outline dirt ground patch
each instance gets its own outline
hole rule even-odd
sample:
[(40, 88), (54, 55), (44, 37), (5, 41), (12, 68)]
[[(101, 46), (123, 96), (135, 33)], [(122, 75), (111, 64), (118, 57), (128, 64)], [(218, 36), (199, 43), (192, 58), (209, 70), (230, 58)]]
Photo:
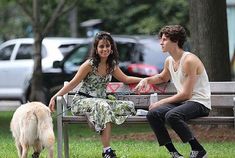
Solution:
[[(201, 140), (206, 141), (231, 141), (235, 142), (235, 130), (233, 127), (221, 126), (216, 126), (212, 127), (206, 126), (208, 127), (203, 126), (196, 125), (192, 126), (191, 127), (191, 128), (197, 139), (198, 138), (201, 142)], [(126, 140), (126, 139), (133, 140), (143, 140), (151, 141), (156, 140), (155, 135), (152, 133), (154, 132), (149, 132), (145, 133), (134, 133), (118, 136), (113, 136), (112, 139), (121, 140), (121, 139)], [(179, 137), (178, 136), (173, 130), (169, 129), (169, 133), (173, 139), (173, 140), (177, 140), (180, 141)]]

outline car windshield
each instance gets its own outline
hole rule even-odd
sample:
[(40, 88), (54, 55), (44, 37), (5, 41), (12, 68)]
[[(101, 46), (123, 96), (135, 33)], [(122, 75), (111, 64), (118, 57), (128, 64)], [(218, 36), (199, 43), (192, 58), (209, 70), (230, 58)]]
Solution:
[(64, 56), (74, 49), (78, 44), (73, 43), (75, 44), (63, 44), (59, 46), (59, 49), (63, 55)]
[(132, 43), (121, 43), (117, 42), (116, 45), (117, 43), (117, 47), (119, 54), (119, 60), (120, 62), (131, 61), (131, 56), (133, 55), (134, 51), (134, 44)]
[(77, 70), (77, 67), (82, 64), (85, 60), (89, 53), (90, 47), (88, 44), (83, 44), (85, 45), (81, 45), (73, 50), (70, 54), (69, 56), (66, 60), (64, 64), (64, 68), (67, 70), (73, 70), (73, 71)]
[[(64, 64), (65, 69), (69, 70), (74, 69), (72, 70), (77, 69), (77, 66), (81, 65), (86, 59), (89, 55), (90, 49), (90, 44), (83, 44), (76, 48), (71, 52), (69, 56), (66, 60)], [(117, 44), (117, 48), (119, 52), (119, 61), (122, 62), (130, 61), (131, 59), (132, 52), (134, 51), (134, 44), (132, 43), (122, 43), (118, 42)]]

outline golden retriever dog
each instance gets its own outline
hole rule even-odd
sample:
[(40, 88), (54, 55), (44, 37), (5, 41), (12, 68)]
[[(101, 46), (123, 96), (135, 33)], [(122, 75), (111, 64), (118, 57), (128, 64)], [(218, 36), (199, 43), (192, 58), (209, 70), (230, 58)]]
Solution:
[(48, 150), (48, 156), (49, 158), (53, 158), (54, 146), (55, 137), (54, 136), (52, 120), (51, 115), (49, 108), (45, 105), (39, 102), (30, 102), (20, 106), (14, 113), (11, 122), (10, 127), (12, 134), (15, 139), (16, 149), (17, 147), (19, 158), (27, 158), (29, 147), (33, 147), (34, 152), (32, 156), (34, 158), (38, 158), (43, 148), (47, 148)]

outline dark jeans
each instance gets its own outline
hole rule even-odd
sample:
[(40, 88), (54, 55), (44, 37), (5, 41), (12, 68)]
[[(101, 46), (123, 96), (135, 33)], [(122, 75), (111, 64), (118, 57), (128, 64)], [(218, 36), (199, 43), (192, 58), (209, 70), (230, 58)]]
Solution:
[(147, 115), (147, 118), (158, 140), (160, 146), (164, 145), (172, 141), (167, 130), (165, 126), (165, 122), (167, 122), (171, 127), (179, 136), (184, 143), (188, 142), (190, 139), (194, 138), (193, 134), (185, 121), (195, 118), (204, 116), (208, 116), (209, 114), (210, 109), (207, 108), (203, 105), (199, 103), (191, 101), (188, 101), (183, 103), (165, 104), (158, 107), (149, 111)]

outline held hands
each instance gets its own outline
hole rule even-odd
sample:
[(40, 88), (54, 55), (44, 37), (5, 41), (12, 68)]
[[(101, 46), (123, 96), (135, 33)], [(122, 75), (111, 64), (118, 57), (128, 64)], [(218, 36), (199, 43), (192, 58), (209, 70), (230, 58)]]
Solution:
[[(141, 80), (134, 89), (134, 91), (138, 93), (143, 92), (145, 92), (148, 86), (148, 82), (147, 78), (145, 78)], [(149, 110), (151, 110), (160, 106), (165, 103), (162, 101), (164, 100), (158, 100), (160, 101), (155, 102), (151, 104), (150, 103)]]
[(140, 93), (140, 91), (145, 91), (146, 88), (148, 83), (147, 84), (147, 79), (145, 78), (146, 79), (142, 79), (137, 85), (134, 89), (135, 92)]

